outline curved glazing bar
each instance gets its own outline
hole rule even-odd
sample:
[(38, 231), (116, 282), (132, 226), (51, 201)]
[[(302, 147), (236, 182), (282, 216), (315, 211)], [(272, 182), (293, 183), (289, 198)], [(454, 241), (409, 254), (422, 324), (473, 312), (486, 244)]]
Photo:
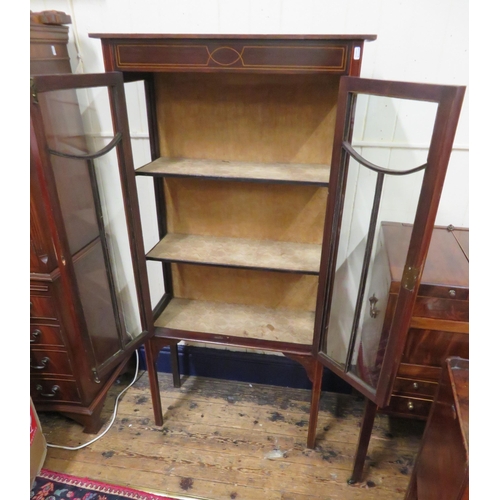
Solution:
[(119, 131), (113, 138), (110, 143), (100, 150), (94, 153), (86, 154), (75, 155), (73, 154), (60, 152), (52, 149), (49, 149), (50, 154), (58, 156), (65, 158), (73, 159), (92, 160), (103, 156), (109, 152), (122, 140), (122, 135)]
[(414, 173), (423, 170), (427, 167), (427, 162), (421, 165), (407, 170), (395, 170), (377, 166), (364, 158), (357, 152), (354, 149), (350, 143), (344, 140), (342, 144), (343, 149), (359, 163), (362, 165), (375, 172), (390, 175), (405, 175)]

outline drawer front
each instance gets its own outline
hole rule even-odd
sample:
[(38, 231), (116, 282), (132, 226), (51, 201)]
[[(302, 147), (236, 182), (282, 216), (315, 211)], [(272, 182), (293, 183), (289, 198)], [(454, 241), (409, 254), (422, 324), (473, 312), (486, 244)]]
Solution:
[(67, 353), (65, 350), (40, 350), (32, 348), (30, 352), (30, 374), (38, 376), (71, 375), (73, 374), (69, 361)]
[(396, 377), (393, 390), (393, 394), (397, 395), (419, 397), (429, 398), (433, 399), (437, 391), (438, 384), (432, 382), (419, 380)]
[(426, 419), (428, 417), (432, 404), (433, 400), (431, 399), (416, 398), (400, 396), (392, 396), (390, 403), (387, 407), (382, 409), (382, 412), (397, 416), (422, 419)]
[(448, 299), (435, 297), (418, 296), (416, 302), (412, 316), (454, 321), (467, 322), (469, 321), (469, 301), (467, 300)]
[(404, 363), (400, 363), (398, 370), (397, 376), (400, 378), (408, 378), (414, 380), (433, 382), (437, 383), (440, 380), (442, 368), (441, 367), (418, 365)]
[[(222, 41), (206, 40), (178, 41), (171, 40), (167, 41), (161, 40), (125, 42), (117, 41), (114, 48), (116, 70), (133, 71), (182, 71), (233, 70), (253, 72), (257, 71), (288, 72), (293, 71), (302, 72), (320, 72), (345, 74), (347, 71), (351, 47), (350, 43), (329, 42), (299, 43), (285, 40), (274, 46), (269, 42), (248, 39), (244, 41), (240, 40), (226, 40)], [(362, 45), (361, 40), (358, 45)]]
[(40, 320), (44, 320), (57, 321), (58, 319), (56, 303), (52, 297), (48, 295), (43, 296), (41, 295), (31, 295), (30, 300), (30, 315), (32, 321)]
[(446, 359), (451, 356), (458, 356), (465, 359), (469, 359), (469, 334), (442, 331), (409, 328), (401, 363), (439, 367), (441, 368)]
[[(63, 40), (59, 41), (51, 40), (51, 43), (39, 43), (31, 44), (30, 49), (30, 63), (36, 62), (39, 60), (46, 62), (51, 59), (56, 60), (60, 59), (69, 60), (68, 49), (65, 41)], [(32, 70), (30, 74), (36, 74)]]
[(56, 403), (72, 402), (76, 403), (80, 402), (80, 398), (77, 386), (75, 381), (54, 379), (42, 379), (32, 378), (30, 382), (30, 393), (34, 402), (51, 404)]
[(62, 333), (60, 328), (56, 326), (40, 325), (30, 325), (30, 344), (32, 347), (43, 346), (64, 346), (62, 338)]

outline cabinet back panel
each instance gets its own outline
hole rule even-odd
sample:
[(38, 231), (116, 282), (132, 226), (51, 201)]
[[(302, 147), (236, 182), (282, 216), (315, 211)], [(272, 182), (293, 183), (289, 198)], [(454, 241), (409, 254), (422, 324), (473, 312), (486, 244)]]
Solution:
[(155, 77), (157, 101), (158, 131), (161, 156), (241, 161), (330, 164), (331, 157), (339, 77), (330, 75), (288, 75), (194, 74), (184, 73), (164, 74), (158, 73)]
[[(161, 157), (187, 158), (270, 163), (305, 163), (330, 164), (334, 129), (339, 77), (330, 75), (283, 75), (199, 74), (155, 74), (159, 146)], [(164, 180), (168, 232), (173, 233), (245, 238), (320, 244), (322, 240), (328, 188), (306, 185), (290, 185), (180, 178), (169, 178)], [(173, 266), (174, 297), (315, 311), (318, 277), (284, 273), (177, 264)]]
[(327, 188), (320, 188), (313, 186), (304, 186), (191, 179), (165, 179), (165, 187), (168, 231), (174, 233), (245, 238), (320, 244), (322, 240), (327, 194)]
[(284, 308), (311, 311), (315, 311), (318, 280), (317, 276), (275, 272), (257, 271), (196, 265), (172, 264), (174, 296), (180, 298), (239, 304), (256, 305), (273, 308)]

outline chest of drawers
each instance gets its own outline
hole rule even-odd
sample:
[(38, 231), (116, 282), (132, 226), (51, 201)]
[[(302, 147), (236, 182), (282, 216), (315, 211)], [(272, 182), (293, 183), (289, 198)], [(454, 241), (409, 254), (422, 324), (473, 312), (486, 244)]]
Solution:
[[(448, 227), (435, 227), (433, 234), (404, 350), (393, 389), (390, 405), (383, 410), (395, 416), (411, 417), (424, 419), (428, 416), (438, 385), (444, 361), (451, 355), (469, 359), (469, 231), (463, 228)], [(383, 229), (391, 277), (390, 297), (401, 287), (401, 277), (404, 264), (403, 259), (408, 243), (411, 226), (402, 224), (384, 224)], [(391, 314), (391, 299), (386, 313)]]
[(453, 357), (446, 360), (443, 369), (436, 397), (431, 410), (405, 499), (410, 500), (424, 499), (429, 500), (469, 500), (469, 360)]

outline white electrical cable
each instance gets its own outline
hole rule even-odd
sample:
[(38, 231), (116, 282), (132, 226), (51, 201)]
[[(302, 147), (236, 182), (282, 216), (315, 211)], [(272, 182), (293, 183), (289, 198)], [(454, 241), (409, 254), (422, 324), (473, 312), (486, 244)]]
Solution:
[(136, 382), (138, 374), (139, 362), (139, 357), (137, 349), (136, 352), (136, 368), (134, 378), (132, 381), (116, 398), (114, 412), (111, 420), (107, 428), (99, 435), (90, 441), (81, 445), (74, 447), (70, 447), (58, 445), (51, 444), (47, 443), (47, 447), (69, 450), (78, 450), (87, 446), (93, 443), (99, 439), (106, 434), (113, 424), (116, 418), (119, 400), (122, 395)]
[(73, 72), (76, 73), (85, 73), (83, 65), (83, 59), (76, 21), (76, 17), (74, 11), (73, 0), (68, 0), (69, 7), (71, 14), (71, 22), (74, 28), (72, 31), (74, 40), (74, 44), (77, 52), (76, 56), (78, 61), (77, 65)]

